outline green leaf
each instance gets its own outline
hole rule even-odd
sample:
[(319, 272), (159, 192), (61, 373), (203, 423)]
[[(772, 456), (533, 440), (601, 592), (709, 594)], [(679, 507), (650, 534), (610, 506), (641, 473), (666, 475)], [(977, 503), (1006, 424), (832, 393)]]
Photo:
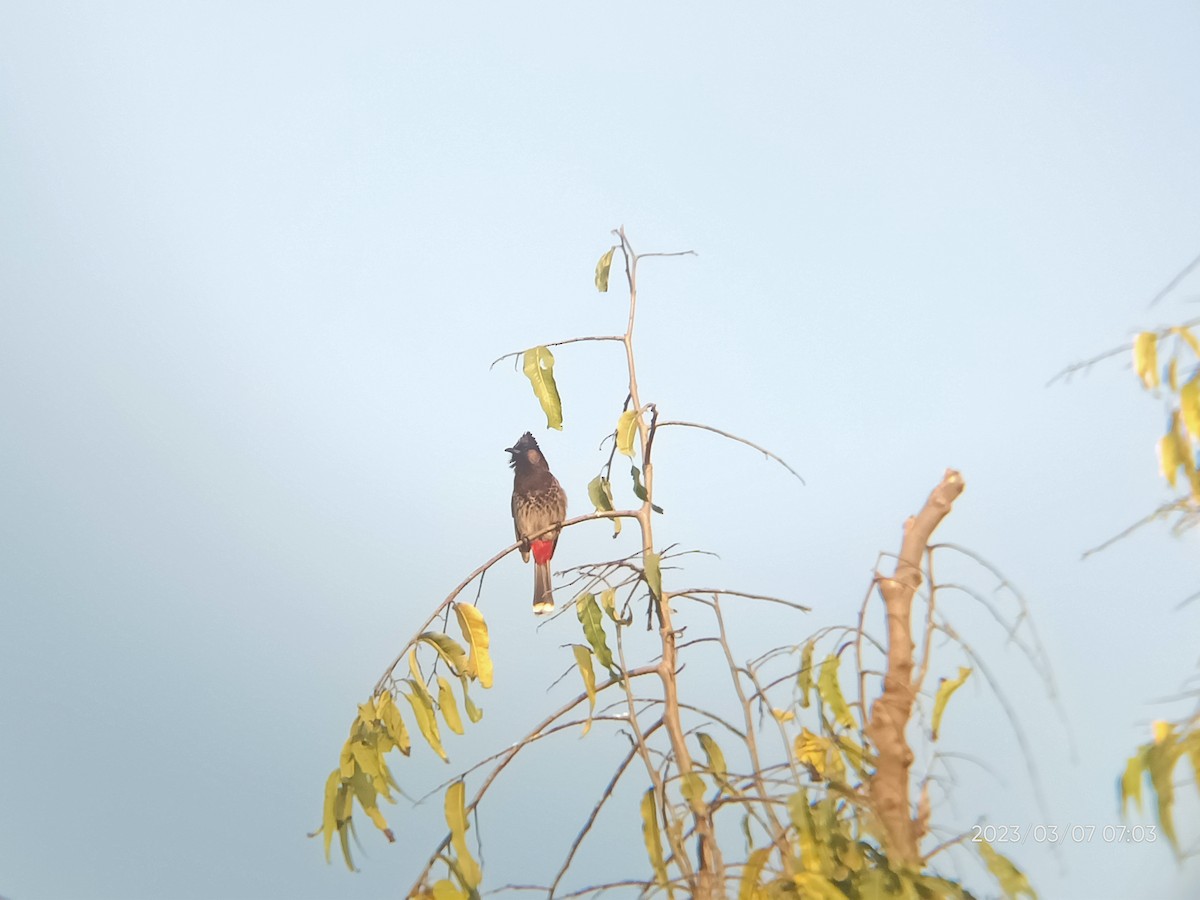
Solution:
[(589, 703), (589, 710), (588, 719), (584, 726), (583, 733), (585, 736), (590, 729), (596, 700), (596, 681), (594, 669), (592, 663), (592, 654), (588, 647), (573, 643), (572, 647), (576, 662), (582, 677)]
[[(644, 502), (647, 500), (647, 493), (641, 479), (641, 470), (636, 466), (631, 467), (631, 474), (634, 483), (633, 490), (638, 499)], [(655, 504), (651, 504), (651, 508), (659, 514), (663, 514), (663, 509), (659, 506)]]
[(612, 260), (616, 246), (609, 249), (599, 260), (596, 266), (595, 275), (595, 284), (598, 291), (602, 293), (607, 292), (610, 269)]
[(715, 740), (707, 733), (699, 732), (697, 736), (707, 761), (707, 768), (713, 774), (714, 779), (721, 788), (731, 793), (736, 793), (728, 781), (728, 776), (726, 762), (721, 749)]
[(417, 638), (435, 648), (441, 658), (445, 661), (455, 676), (460, 676), (466, 671), (467, 663), (467, 651), (453, 639), (444, 633), (430, 632), (424, 632)]
[(617, 451), (631, 458), (634, 454), (633, 442), (637, 431), (638, 411), (634, 410), (626, 410), (621, 413), (616, 429), (616, 443)]
[(644, 794), (641, 803), (642, 826), (644, 841), (657, 881), (660, 885), (664, 885), (668, 882), (656, 810), (654, 789), (650, 788)]
[[(613, 511), (615, 507), (613, 501), (611, 486), (607, 478), (598, 474), (588, 485), (589, 498), (596, 510), (602, 512)], [(615, 517), (612, 521), (614, 526), (614, 539), (621, 531), (621, 519)]]
[(442, 746), (436, 717), (433, 710), (432, 699), (422, 684), (412, 679), (404, 679), (413, 690), (412, 694), (401, 692), (412, 707), (418, 728), (431, 747), (445, 762), (449, 762), (448, 757)]
[(1152, 332), (1142, 332), (1135, 339), (1133, 352), (1134, 370), (1146, 389), (1156, 388), (1159, 383), (1159, 377), (1157, 361), (1157, 335)]
[(457, 703), (450, 684), (444, 677), (438, 676), (439, 691), (438, 696), (438, 705), (448, 726), (452, 732), (460, 735), (464, 733), (463, 725), (457, 707)]
[(562, 431), (562, 404), (553, 374), (554, 358), (550, 350), (543, 345), (526, 351), (523, 358), (523, 372), (530, 381), (536, 396), (547, 418), (547, 427)]
[(468, 680), (466, 675), (462, 675), (460, 679), (462, 684), (464, 704), (468, 717), (472, 723), (477, 723), (483, 718), (483, 711), (474, 704), (469, 695), (468, 690)]
[(1037, 895), (1029, 883), (1025, 875), (1018, 870), (1010, 860), (996, 852), (988, 841), (982, 840), (978, 842), (980, 854), (1008, 900), (1017, 900), (1022, 896), (1027, 896), (1033, 900), (1037, 900)]
[(935, 698), (932, 721), (932, 740), (937, 741), (941, 719), (950, 696), (965, 683), (972, 670), (967, 667), (959, 667), (959, 676), (950, 680), (943, 678), (939, 680), (939, 686)]
[(481, 686), (486, 689), (493, 685), (493, 665), (489, 652), (490, 643), (487, 626), (482, 614), (475, 605), (456, 603), (453, 608), (464, 638), (471, 648), (466, 670), (467, 675), (478, 680)]
[(599, 663), (611, 673), (615, 671), (612, 654), (606, 642), (606, 637), (603, 627), (603, 615), (592, 593), (585, 593), (576, 600), (576, 608), (577, 616), (583, 627), (583, 631)]
[(797, 675), (797, 685), (800, 692), (800, 704), (802, 708), (807, 708), (810, 703), (810, 696), (813, 680), (812, 674), (813, 670), (813, 656), (815, 644), (815, 640), (810, 640), (804, 644), (801, 654), (800, 666)]
[(660, 554), (647, 550), (644, 554), (644, 571), (648, 585), (655, 600), (661, 603), (662, 594), (660, 564)]
[(799, 890), (799, 895), (807, 900), (846, 900), (846, 894), (824, 875), (814, 872), (802, 872), (793, 876), (793, 882)]
[(464, 882), (464, 887), (471, 891), (478, 887), (482, 879), (482, 875), (479, 865), (474, 859), (467, 844), (466, 833), (469, 827), (465, 807), (465, 783), (460, 780), (450, 785), (445, 796), (445, 818), (450, 830), (451, 840), (457, 859), (457, 870)]
[(818, 691), (823, 701), (830, 709), (837, 723), (849, 729), (853, 729), (855, 725), (854, 719), (842, 694), (838, 680), (839, 657), (834, 653), (830, 653), (821, 664), (818, 681)]

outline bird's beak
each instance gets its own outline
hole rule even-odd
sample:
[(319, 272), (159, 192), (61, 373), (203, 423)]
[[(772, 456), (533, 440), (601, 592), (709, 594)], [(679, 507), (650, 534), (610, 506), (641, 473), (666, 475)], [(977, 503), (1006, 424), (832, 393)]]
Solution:
[(505, 452), (509, 453), (510, 454), (515, 454), (515, 451), (516, 452), (514, 448), (505, 448)]

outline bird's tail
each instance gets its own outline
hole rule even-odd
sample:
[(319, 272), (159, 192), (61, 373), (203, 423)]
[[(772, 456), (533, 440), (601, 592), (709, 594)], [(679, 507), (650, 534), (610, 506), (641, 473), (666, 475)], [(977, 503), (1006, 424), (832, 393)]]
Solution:
[(555, 606), (552, 594), (550, 564), (548, 560), (544, 562), (535, 562), (534, 572), (535, 576), (534, 585), (533, 612), (538, 615), (545, 615), (553, 611)]

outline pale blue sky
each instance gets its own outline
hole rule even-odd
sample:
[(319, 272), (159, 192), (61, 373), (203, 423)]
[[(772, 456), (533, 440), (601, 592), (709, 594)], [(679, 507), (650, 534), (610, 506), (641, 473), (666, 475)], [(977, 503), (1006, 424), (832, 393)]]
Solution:
[[(942, 742), (989, 765), (995, 777), (964, 765), (953, 803), (937, 809), (935, 823), (1117, 823), (1114, 780), (1161, 705), (1194, 672), (1198, 608), (1172, 609), (1196, 588), (1196, 544), (1151, 528), (1086, 563), (1079, 556), (1165, 499), (1152, 454), (1163, 408), (1139, 391), (1124, 359), (1052, 390), (1043, 384), (1066, 364), (1123, 342), (1134, 329), (1194, 315), (1195, 278), (1153, 311), (1145, 303), (1200, 246), (1200, 9), (1193, 3), (761, 4), (750, 10), (711, 4), (257, 4), (40, 2), (0, 6), (0, 896), (43, 898), (396, 897), (440, 830), (440, 806), (386, 809), (401, 840), (388, 847), (365, 821), (363, 873), (326, 865), (314, 840), (323, 786), (356, 708), (402, 643), (457, 579), (510, 540), (505, 446), (533, 428), (579, 514), (624, 391), (612, 346), (582, 345), (558, 353), (567, 430), (547, 434), (524, 379), (490, 360), (536, 342), (621, 330), (621, 297), (595, 294), (591, 269), (621, 223), (639, 250), (697, 250), (698, 257), (645, 263), (639, 336), (641, 391), (669, 417), (705, 421), (771, 446), (805, 475), (806, 488), (751, 453), (700, 434), (666, 434), (656, 446), (661, 542), (720, 551), (686, 577), (792, 597), (816, 609), (796, 634), (754, 611), (736, 624), (744, 656), (854, 615), (878, 551), (896, 549), (900, 526), (949, 465), (962, 470), (968, 488), (939, 536), (987, 556), (1025, 592), (1054, 667), (1070, 731), (988, 615), (965, 600), (953, 620), (989, 657), (1029, 731), (1047, 810), (1044, 814), (996, 703), (975, 683), (955, 698)], [(623, 743), (596, 730), (585, 743), (566, 736), (500, 786), (484, 831), (488, 886), (550, 875)], [(526, 730), (570, 685), (543, 691), (570, 662), (571, 619), (537, 631), (527, 609), (530, 571), (511, 559), (488, 578), (486, 604), (498, 669), (484, 724), (450, 749), (461, 766)], [(1103, 846), (1009, 848), (1045, 898), (1191, 897), (1200, 881), (1163, 846)], [(609, 874), (605, 856), (642, 866), (634, 786), (608, 813), (587, 872)], [(600, 528), (572, 530), (559, 548), (566, 566), (615, 547)], [(420, 752), (394, 769), (413, 794), (454, 771)], [(1200, 830), (1193, 804), (1180, 827), (1194, 842)]]

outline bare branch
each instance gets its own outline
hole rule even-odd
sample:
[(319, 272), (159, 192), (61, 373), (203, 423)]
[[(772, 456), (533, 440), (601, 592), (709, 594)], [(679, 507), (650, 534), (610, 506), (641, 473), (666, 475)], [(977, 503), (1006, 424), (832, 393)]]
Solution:
[(805, 480), (785, 461), (777, 455), (755, 443), (741, 437), (710, 426), (696, 423), (679, 421), (658, 422), (658, 428), (664, 428), (669, 426), (688, 427), (711, 432), (748, 446), (764, 454), (764, 456), (779, 463), (803, 484), (806, 484)]
[[(586, 337), (578, 337), (537, 345), (545, 347), (561, 346), (574, 343), (584, 342), (607, 341), (624, 342), (623, 336), (588, 336)], [(489, 367), (489, 371), (498, 363), (506, 359), (519, 357), (535, 348), (526, 348), (526, 349), (505, 354), (492, 362)]]

